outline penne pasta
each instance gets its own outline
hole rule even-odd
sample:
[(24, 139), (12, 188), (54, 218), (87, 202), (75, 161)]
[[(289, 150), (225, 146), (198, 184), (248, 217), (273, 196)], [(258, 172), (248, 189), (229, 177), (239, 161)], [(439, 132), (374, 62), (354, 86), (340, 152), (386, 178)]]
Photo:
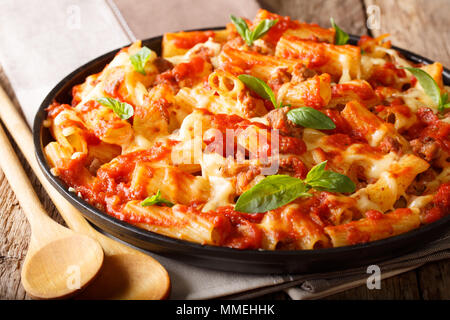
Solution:
[(443, 106), (450, 89), (443, 84), (443, 67), (439, 62), (408, 70), (416, 64), (405, 59), (394, 49), (384, 35), (374, 38), (362, 36), (356, 45), (342, 43), (343, 32), (296, 20), (260, 9), (253, 20), (233, 17), (225, 29), (173, 32), (163, 35), (161, 57), (138, 41), (120, 50), (104, 68), (73, 87), (71, 100), (52, 103), (47, 109), (48, 116), (44, 123), (53, 138), (43, 149), (52, 173), (65, 183), (71, 192), (113, 217), (158, 234), (201, 244), (253, 250), (309, 250), (352, 245), (388, 238), (436, 221), (450, 213), (450, 132), (449, 111)]

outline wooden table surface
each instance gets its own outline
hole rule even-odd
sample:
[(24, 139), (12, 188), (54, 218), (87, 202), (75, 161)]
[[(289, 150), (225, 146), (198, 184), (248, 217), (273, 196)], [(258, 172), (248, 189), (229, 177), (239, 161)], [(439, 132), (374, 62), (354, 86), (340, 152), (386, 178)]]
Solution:
[[(308, 22), (314, 22), (326, 27), (330, 26), (329, 17), (333, 17), (338, 25), (347, 32), (355, 34), (368, 34), (374, 36), (389, 32), (393, 44), (438, 61), (450, 67), (450, 16), (450, 0), (444, 0), (329, 0), (325, 1), (311, 0), (259, 0), (260, 4), (265, 8), (274, 12)], [(2, 172), (0, 170), (0, 299), (29, 299), (20, 283), (20, 270), (27, 250), (30, 230), (19, 205)], [(328, 297), (329, 299), (450, 299), (450, 259), (427, 264), (417, 269), (382, 281), (380, 290), (368, 290), (365, 285)], [(20, 155), (23, 164), (41, 200), (52, 217), (62, 224), (62, 220), (28, 166)], [(14, 95), (0, 67), (0, 83), (16, 103)], [(371, 20), (379, 9), (379, 29), (369, 29), (366, 22), (378, 22)], [(268, 299), (289, 299), (285, 293), (281, 292), (261, 297)]]

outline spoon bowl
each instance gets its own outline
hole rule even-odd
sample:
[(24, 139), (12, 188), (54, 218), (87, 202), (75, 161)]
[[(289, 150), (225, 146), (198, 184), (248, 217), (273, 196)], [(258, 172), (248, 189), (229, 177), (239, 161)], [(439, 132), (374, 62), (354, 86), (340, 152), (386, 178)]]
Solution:
[(27, 292), (34, 298), (43, 299), (67, 298), (76, 294), (85, 288), (97, 275), (102, 265), (103, 259), (103, 252), (98, 242), (87, 236), (73, 233), (73, 234), (58, 239), (36, 249), (36, 245), (34, 242), (30, 243), (30, 248), (25, 259), (22, 271), (22, 284)]
[[(130, 252), (129, 253), (106, 255), (104, 265), (98, 276), (89, 287), (76, 297), (79, 299), (113, 299), (124, 300), (132, 298), (137, 300), (152, 299), (163, 299), (167, 297), (169, 293), (167, 289), (167, 272), (158, 262), (139, 252), (134, 253)], [(161, 291), (166, 294), (161, 296)]]

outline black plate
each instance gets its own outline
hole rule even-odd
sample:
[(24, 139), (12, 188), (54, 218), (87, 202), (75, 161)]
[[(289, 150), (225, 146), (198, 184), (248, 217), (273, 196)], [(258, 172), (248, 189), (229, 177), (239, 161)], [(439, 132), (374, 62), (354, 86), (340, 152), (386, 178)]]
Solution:
[[(450, 215), (435, 222), (412, 231), (393, 237), (364, 244), (343, 247), (312, 250), (280, 251), (242, 250), (202, 245), (172, 238), (145, 230), (119, 220), (97, 209), (69, 191), (65, 183), (50, 173), (50, 169), (43, 152), (43, 147), (49, 142), (54, 140), (50, 134), (49, 130), (43, 126), (43, 122), (46, 117), (45, 109), (55, 100), (61, 103), (71, 103), (71, 88), (75, 85), (83, 82), (87, 76), (101, 71), (107, 63), (111, 62), (118, 49), (101, 56), (80, 67), (60, 81), (43, 101), (35, 117), (33, 133), (37, 159), (42, 170), (53, 186), (85, 216), (94, 225), (112, 235), (138, 247), (181, 260), (194, 265), (220, 270), (255, 273), (299, 273), (325, 271), (368, 265), (378, 261), (385, 260), (403, 254), (435, 239), (450, 228)], [(393, 47), (414, 63), (433, 63), (430, 60), (405, 50)], [(155, 51), (160, 55), (162, 36), (143, 40), (144, 45)], [(444, 68), (443, 76), (445, 84), (450, 85), (450, 71)], [(350, 43), (355, 44), (360, 37), (350, 36)]]

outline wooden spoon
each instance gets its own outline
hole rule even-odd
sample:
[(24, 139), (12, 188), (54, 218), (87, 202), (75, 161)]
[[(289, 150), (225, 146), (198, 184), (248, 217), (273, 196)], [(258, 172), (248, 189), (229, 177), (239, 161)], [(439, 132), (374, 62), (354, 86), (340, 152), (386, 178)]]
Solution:
[(35, 298), (48, 299), (53, 299), (71, 296), (85, 287), (98, 274), (103, 262), (103, 252), (99, 243), (86, 235), (79, 234), (58, 224), (47, 215), (32, 187), (3, 129), (0, 124), (0, 147), (2, 154), (0, 158), (0, 164), (8, 181), (16, 195), (23, 210), (31, 226), (31, 238), (27, 254), (25, 258), (21, 276), (23, 286), (28, 293)]
[(34, 147), (31, 133), (27, 125), (2, 88), (0, 86), (0, 116), (38, 178), (67, 224), (73, 230), (85, 234), (97, 240), (102, 247), (105, 255), (103, 266), (100, 273), (93, 283), (83, 291), (79, 297), (89, 299), (163, 299), (168, 296), (170, 289), (170, 279), (168, 273), (160, 263), (148, 255), (113, 240), (95, 231), (82, 216), (77, 209), (70, 204), (47, 180), (40, 169), (34, 154)]

